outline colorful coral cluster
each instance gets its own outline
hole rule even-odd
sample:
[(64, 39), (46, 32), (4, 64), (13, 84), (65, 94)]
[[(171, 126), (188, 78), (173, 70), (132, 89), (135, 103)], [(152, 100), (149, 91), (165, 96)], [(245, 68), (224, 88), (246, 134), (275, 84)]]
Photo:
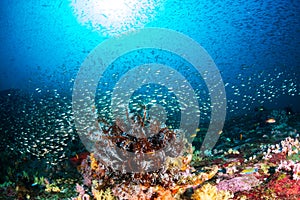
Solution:
[[(100, 193), (104, 189), (111, 188), (112, 194), (121, 199), (170, 199), (183, 194), (186, 189), (195, 187), (196, 188), (204, 182), (214, 177), (218, 171), (218, 167), (214, 166), (206, 172), (198, 172), (192, 167), (189, 164), (191, 160), (191, 155), (184, 156), (176, 158), (168, 158), (165, 165), (165, 168), (158, 171), (141, 173), (126, 173), (124, 174), (107, 168), (99, 162), (95, 160), (93, 153), (83, 161), (79, 169), (84, 178), (84, 184), (91, 190), (94, 197)], [(79, 190), (79, 185), (76, 190), (80, 193), (78, 198), (82, 198), (83, 194), (83, 189)]]
[[(245, 162), (246, 158), (244, 158), (242, 153), (229, 153), (225, 151), (222, 156), (217, 156), (205, 157), (201, 159), (193, 159), (194, 155), (189, 150), (181, 156), (175, 157), (167, 157), (162, 168), (153, 172), (131, 173), (123, 173), (119, 171), (115, 171), (104, 165), (91, 153), (81, 164), (79, 169), (83, 176), (85, 190), (85, 194), (89, 193), (89, 198), (103, 195), (108, 189), (110, 195), (119, 199), (156, 199), (229, 199), (233, 198), (238, 199), (258, 199), (260, 194), (263, 194), (273, 198), (285, 197), (282, 189), (283, 185), (289, 186), (285, 192), (292, 195), (296, 198), (300, 193), (299, 188), (292, 185), (299, 180), (300, 165), (298, 160), (299, 144), (299, 140), (288, 137), (276, 145), (270, 145), (263, 155), (254, 155)], [(79, 197), (84, 197), (79, 192)], [(262, 161), (258, 160), (263, 157)], [(253, 192), (254, 187), (256, 192)]]
[(299, 153), (300, 147), (298, 138), (287, 137), (279, 143), (275, 145), (270, 145), (267, 149), (263, 154), (263, 162), (259, 162), (254, 165), (258, 167), (258, 171), (254, 176), (260, 180), (261, 184), (256, 187), (255, 191), (252, 192), (248, 190), (241, 191), (237, 196), (242, 197), (249, 199), (262, 199), (260, 198), (269, 199), (300, 199), (300, 188), (298, 183), (300, 179), (299, 178), (300, 173)]
[[(99, 190), (99, 191), (92, 188), (92, 192), (94, 199), (99, 200), (114, 200), (115, 198), (111, 193), (111, 191), (108, 187), (104, 192), (103, 190)], [(87, 200), (91, 199), (91, 196), (88, 194), (86, 192), (83, 186), (80, 186), (77, 182), (76, 186), (76, 190), (79, 194), (78, 197), (74, 198), (71, 199), (73, 200)]]
[(300, 150), (300, 144), (298, 138), (294, 139), (290, 137), (287, 137), (287, 138), (281, 141), (280, 144), (272, 145), (271, 144), (265, 153), (264, 151), (264, 157), (262, 157), (266, 160), (272, 159), (272, 155), (280, 153), (284, 154), (288, 156), (291, 156), (295, 154), (298, 154)]
[(298, 138), (294, 139), (290, 137), (289, 137), (284, 140), (279, 143), (281, 144), (272, 145), (266, 150), (268, 151), (264, 153), (264, 159), (274, 164), (278, 167), (276, 169), (278, 172), (283, 170), (288, 171), (293, 173), (292, 176), (294, 180), (300, 180), (300, 165), (299, 161), (300, 145)]
[[(101, 140), (95, 141), (95, 153), (91, 153), (83, 160), (78, 168), (83, 177), (83, 186), (77, 185), (76, 189), (79, 194), (76, 200), (89, 199), (127, 199), (146, 200), (151, 199), (155, 200), (166, 199), (233, 199), (259, 199), (261, 194), (269, 194), (271, 198), (285, 197), (281, 188), (285, 182), (289, 187), (285, 191), (297, 198), (297, 188), (290, 184), (299, 180), (300, 172), (299, 156), (300, 148), (299, 140), (290, 137), (286, 138), (276, 145), (270, 145), (254, 152), (245, 152), (247, 144), (229, 148), (229, 151), (215, 149), (199, 159), (200, 152), (192, 149), (192, 145), (187, 142), (182, 133), (171, 130), (143, 117), (126, 119), (131, 123), (127, 124), (120, 119), (111, 125), (107, 124), (96, 129), (101, 133)], [(145, 155), (152, 158), (157, 154), (159, 159), (145, 160)], [(142, 170), (133, 171), (135, 161)], [(158, 153), (162, 148), (169, 149), (163, 153)], [(113, 161), (114, 165), (108, 164)]]
[(289, 171), (293, 173), (292, 177), (293, 177), (294, 180), (300, 180), (300, 163), (295, 163), (294, 161), (290, 160), (284, 160), (286, 161), (281, 161), (281, 162), (278, 166), (276, 170), (278, 171), (283, 170)]
[[(166, 127), (161, 127), (159, 123), (146, 118), (146, 114), (144, 117), (137, 116), (126, 120), (130, 122), (127, 126), (124, 121), (117, 119), (115, 123), (111, 125), (107, 124), (104, 126), (95, 128), (102, 134), (101, 139), (95, 142), (95, 153), (91, 153), (81, 164), (78, 169), (82, 173), (84, 185), (88, 187), (88, 191), (93, 194), (94, 197), (100, 194), (102, 190), (110, 189), (114, 195), (120, 199), (170, 199), (181, 196), (189, 188), (197, 189), (204, 182), (214, 177), (217, 173), (219, 168), (215, 165), (208, 167), (203, 171), (198, 171), (190, 165), (193, 155), (192, 145), (187, 142), (182, 133), (171, 130)], [(77, 186), (79, 193), (78, 198), (83, 199), (83, 190)], [(137, 168), (142, 166), (141, 171), (133, 171)], [(153, 158), (149, 160), (145, 160), (145, 156)], [(106, 164), (113, 161), (114, 165)]]

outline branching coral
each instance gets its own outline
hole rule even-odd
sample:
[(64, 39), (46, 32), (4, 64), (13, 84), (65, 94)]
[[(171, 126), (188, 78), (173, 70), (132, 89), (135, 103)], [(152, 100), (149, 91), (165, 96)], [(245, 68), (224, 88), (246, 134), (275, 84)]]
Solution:
[(300, 163), (297, 163), (293, 161), (288, 160), (290, 161), (281, 161), (281, 162), (277, 168), (276, 170), (279, 171), (281, 170), (290, 171), (294, 174), (292, 175), (294, 180), (300, 180)]
[(52, 192), (56, 193), (61, 192), (60, 188), (54, 183), (49, 184), (51, 183), (47, 180), (49, 179), (44, 179), (45, 185), (46, 186), (45, 191), (48, 192)]
[(56, 193), (61, 191), (59, 187), (54, 184), (50, 184), (48, 185), (47, 183), (45, 191), (48, 192), (55, 192)]
[(270, 146), (267, 151), (267, 152), (264, 153), (264, 159), (272, 163), (275, 163), (277, 166), (278, 164), (277, 171), (283, 170), (287, 171), (291, 171), (293, 174), (293, 179), (296, 180), (300, 180), (300, 164), (298, 161), (300, 149), (300, 143), (298, 139), (294, 139), (290, 137), (289, 137), (284, 140), (280, 142), (280, 144)]
[(101, 190), (100, 191), (98, 190), (92, 189), (92, 191), (93, 195), (96, 200), (115, 200), (116, 198), (112, 193), (110, 189), (111, 188), (107, 188), (105, 191)]
[[(294, 139), (290, 137), (285, 138), (287, 139), (281, 141), (280, 144), (272, 145), (267, 149), (267, 152), (264, 152), (264, 159), (267, 160), (272, 160), (272, 157), (277, 156), (276, 154), (282, 154), (282, 155), (284, 159), (288, 157), (289, 158), (295, 158), (298, 153), (300, 150), (300, 143), (298, 139)], [(277, 159), (279, 162), (281, 161)]]

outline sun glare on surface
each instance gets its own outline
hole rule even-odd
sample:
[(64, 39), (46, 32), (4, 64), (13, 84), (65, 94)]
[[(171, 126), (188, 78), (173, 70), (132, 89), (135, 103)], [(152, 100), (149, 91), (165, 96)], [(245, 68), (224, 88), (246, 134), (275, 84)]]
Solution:
[(71, 3), (75, 15), (80, 24), (85, 25), (92, 29), (94, 31), (100, 32), (104, 36), (116, 36), (125, 32), (134, 30), (140, 28), (144, 27), (145, 24), (153, 19), (156, 13), (157, 8), (159, 8), (162, 4), (161, 0), (72, 0)]

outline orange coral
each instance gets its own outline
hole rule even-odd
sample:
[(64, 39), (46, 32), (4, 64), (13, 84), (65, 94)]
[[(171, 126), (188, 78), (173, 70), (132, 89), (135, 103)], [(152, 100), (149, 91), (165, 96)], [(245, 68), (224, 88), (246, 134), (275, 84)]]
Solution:
[(156, 192), (158, 195), (159, 196), (153, 199), (157, 200), (174, 200), (176, 199), (172, 196), (172, 192), (171, 191), (160, 186), (159, 186), (157, 187), (156, 188)]
[(98, 163), (95, 157), (94, 158), (94, 153), (91, 153), (90, 156), (91, 163), (90, 166), (91, 164), (91, 169), (94, 170), (96, 170), (98, 167)]

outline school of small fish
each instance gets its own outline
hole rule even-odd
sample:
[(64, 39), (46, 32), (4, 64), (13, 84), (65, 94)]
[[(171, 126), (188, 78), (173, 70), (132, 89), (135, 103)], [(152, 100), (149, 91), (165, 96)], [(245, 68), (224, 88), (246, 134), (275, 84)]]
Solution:
[[(72, 107), (72, 99), (70, 94), (60, 93), (60, 89), (46, 89), (38, 87), (30, 94), (15, 89), (4, 91), (0, 93), (1, 102), (0, 112), (1, 120), (0, 130), (3, 136), (0, 141), (0, 146), (1, 150), (14, 151), (24, 154), (28, 154), (39, 159), (44, 159), (49, 165), (55, 165), (72, 154), (69, 149), (69, 144), (73, 142), (77, 136), (76, 127), (75, 129)], [(297, 74), (293, 73), (289, 74), (275, 69), (273, 74), (262, 71), (245, 77), (241, 73), (236, 78), (240, 84), (238, 85), (227, 82), (224, 83), (227, 97), (227, 113), (235, 113), (250, 112), (254, 109), (253, 105), (261, 105), (271, 103), (276, 100), (282, 95), (286, 95), (292, 97), (300, 95), (299, 87), (297, 84)], [(166, 126), (172, 129), (178, 128), (180, 121), (180, 112), (184, 110), (180, 105), (175, 93), (170, 88), (162, 87), (157, 84), (147, 84), (142, 86), (136, 91), (131, 91), (132, 95), (129, 102), (128, 108), (130, 113), (137, 113), (143, 116), (144, 109), (148, 110), (157, 105), (162, 106), (166, 112)], [(98, 118), (103, 119), (111, 123), (114, 120), (112, 114), (111, 101), (114, 100), (121, 109), (124, 103), (117, 95), (113, 96), (114, 85), (122, 75), (122, 71), (118, 72), (112, 65), (110, 76), (106, 76), (105, 79), (99, 82), (95, 103)], [(193, 88), (198, 100), (200, 111), (200, 120), (204, 121), (209, 119), (211, 108), (209, 93), (205, 87), (205, 83), (197, 76), (193, 75), (193, 70), (187, 66), (181, 71)], [(179, 92), (183, 97), (189, 89), (184, 87)], [(267, 123), (274, 123), (276, 119), (268, 119)], [(167, 75), (163, 73), (164, 79), (168, 79)], [(197, 136), (193, 134), (189, 137), (193, 138)], [(281, 86), (275, 88), (275, 84)]]

